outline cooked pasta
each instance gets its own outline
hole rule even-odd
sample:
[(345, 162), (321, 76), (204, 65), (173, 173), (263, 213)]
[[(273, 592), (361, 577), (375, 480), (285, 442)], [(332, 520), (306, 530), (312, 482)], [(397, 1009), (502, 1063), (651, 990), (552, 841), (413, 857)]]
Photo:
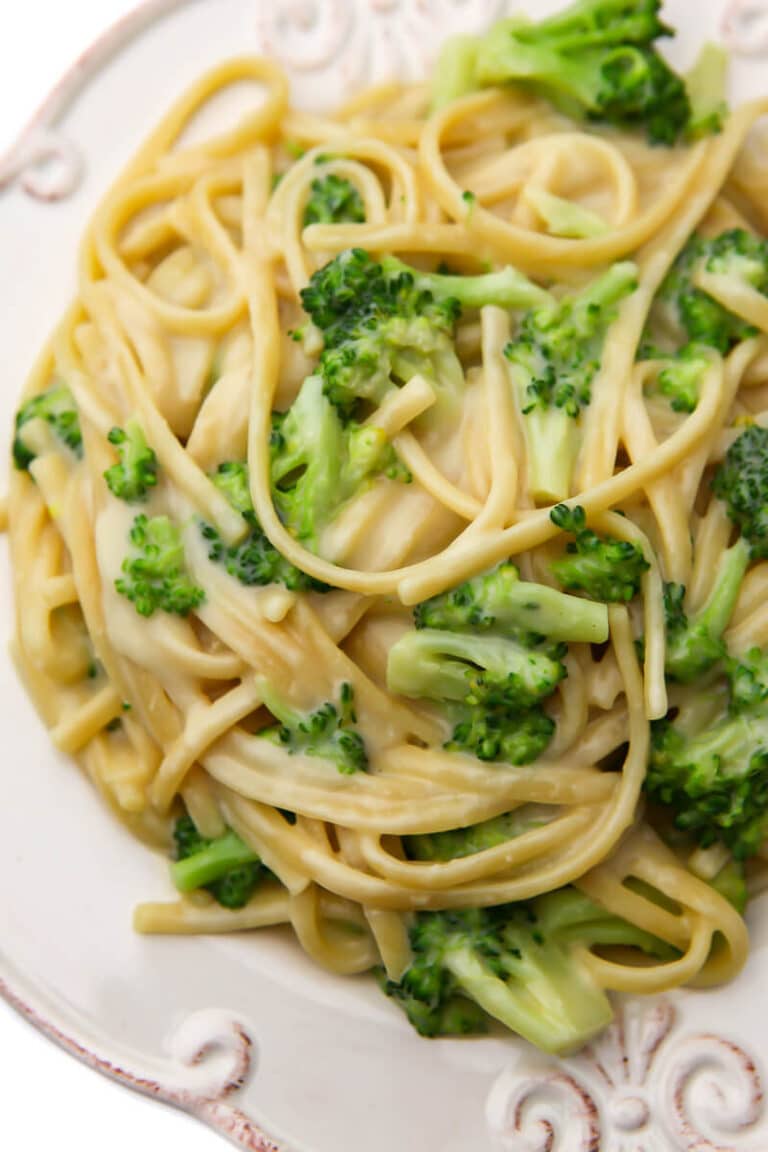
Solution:
[[(685, 585), (689, 618), (706, 602), (733, 531), (710, 477), (743, 426), (768, 423), (767, 298), (705, 271), (697, 284), (743, 322), (744, 334), (721, 352), (707, 348), (690, 410), (675, 409), (657, 386), (664, 357), (641, 350), (655, 296), (692, 234), (712, 238), (727, 229), (760, 230), (767, 178), (746, 141), (766, 102), (736, 108), (719, 133), (671, 148), (651, 145), (637, 132), (571, 121), (543, 99), (515, 86), (469, 93), (431, 114), (426, 87), (393, 84), (364, 92), (328, 118), (292, 109), (284, 73), (269, 60), (242, 58), (214, 67), (163, 119), (98, 206), (81, 245), (77, 295), (29, 377), (24, 402), (65, 387), (79, 431), (34, 407), (19, 419), (7, 509), (16, 603), (15, 659), (56, 747), (77, 759), (116, 815), (148, 845), (170, 857), (180, 816), (206, 845), (230, 836), (239, 868), (260, 860), (262, 878), (240, 907), (220, 902), (211, 883), (137, 907), (134, 926), (142, 933), (223, 933), (288, 923), (314, 961), (340, 974), (382, 966), (396, 983), (413, 961), (411, 925), (428, 911), (501, 907), (573, 885), (598, 906), (663, 943), (655, 957), (603, 947), (586, 955), (591, 978), (602, 988), (646, 993), (731, 979), (744, 963), (749, 940), (742, 916), (711, 881), (731, 855), (723, 844), (702, 848), (644, 796), (652, 734), (661, 719), (695, 712), (702, 727), (724, 691), (666, 675), (665, 588)], [(472, 301), (451, 318), (460, 392), (450, 397), (442, 374), (396, 368), (385, 392), (337, 409), (359, 440), (314, 440), (318, 453), (336, 443), (339, 501), (314, 532), (297, 528), (294, 484), (302, 473), (314, 501), (328, 481), (305, 456), (290, 457), (291, 411), (318, 376), (324, 334), (301, 308), (321, 269), (362, 249), (368, 266), (395, 256), (414, 270), (468, 278), (513, 268), (530, 289), (534, 312), (582, 291), (609, 268), (628, 261), (632, 280), (610, 314), (587, 402), (580, 408), (572, 474), (558, 493), (554, 454), (535, 483), (527, 463), (530, 441), (508, 348), (530, 307)], [(394, 691), (390, 652), (414, 631), (412, 608), (511, 561), (523, 582), (565, 596), (556, 574), (578, 527), (549, 513), (583, 508), (582, 528), (635, 550), (640, 590), (603, 606), (572, 585), (567, 599), (603, 612), (603, 643), (571, 638), (556, 685), (538, 714), (549, 736), (532, 760), (458, 746), (453, 714), (426, 691)], [(754, 562), (743, 582), (724, 639), (732, 655), (767, 642), (765, 564)], [(242, 81), (260, 88), (243, 120), (218, 136), (190, 144), (185, 132), (207, 102)], [(413, 846), (503, 817), (514, 832), (476, 850), (431, 857)], [(348, 200), (345, 219), (324, 218), (307, 207), (321, 182)], [(143, 487), (126, 484), (129, 452), (146, 463)], [(328, 396), (307, 409), (318, 429)], [(379, 467), (364, 467), (354, 452), (376, 454)], [(261, 564), (266, 553), (272, 576), (237, 567)], [(289, 460), (277, 481), (275, 460), (283, 450)], [(574, 235), (556, 221), (565, 204)], [(237, 501), (227, 484), (246, 480)]]

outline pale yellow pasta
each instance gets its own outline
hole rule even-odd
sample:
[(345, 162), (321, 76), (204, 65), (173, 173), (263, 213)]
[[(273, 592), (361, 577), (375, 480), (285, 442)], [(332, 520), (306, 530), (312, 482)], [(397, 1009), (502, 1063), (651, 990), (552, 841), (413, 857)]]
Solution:
[[(764, 215), (765, 183), (742, 157), (741, 144), (764, 104), (734, 111), (719, 135), (669, 151), (607, 129), (593, 136), (526, 96), (495, 90), (465, 97), (430, 118), (424, 87), (387, 85), (361, 94), (327, 119), (290, 109), (284, 74), (268, 61), (241, 58), (214, 69), (177, 103), (119, 177), (92, 219), (81, 248), (78, 295), (29, 378), (27, 396), (65, 380), (79, 411), (84, 451), (78, 460), (43, 426), (29, 472), (14, 471), (0, 509), (0, 530), (9, 529), (16, 598), (15, 659), (57, 746), (75, 756), (130, 829), (169, 855), (173, 819), (185, 808), (206, 838), (233, 828), (274, 873), (241, 910), (223, 909), (204, 893), (139, 906), (134, 923), (141, 933), (219, 933), (287, 923), (315, 961), (340, 974), (382, 965), (397, 980), (409, 965), (408, 918), (419, 910), (485, 906), (529, 898), (569, 883), (677, 949), (677, 959), (647, 967), (591, 955), (592, 972), (606, 988), (645, 992), (729, 979), (744, 963), (748, 938), (740, 915), (651, 831), (641, 800), (652, 722), (667, 713), (663, 581), (687, 584), (692, 605), (703, 602), (730, 529), (719, 508), (701, 506), (704, 470), (723, 453), (732, 416), (762, 404), (764, 339), (747, 340), (726, 361), (711, 355), (694, 412), (661, 422), (647, 387), (655, 368), (636, 354), (653, 295), (692, 230)], [(456, 344), (467, 378), (463, 410), (451, 423), (431, 382), (419, 375), (387, 398), (366, 422), (391, 442), (412, 483), (382, 477), (342, 512), (313, 550), (280, 520), (269, 484), (272, 409), (286, 409), (317, 361), (310, 332), (299, 346), (287, 333), (303, 323), (299, 295), (318, 266), (350, 247), (469, 270), (510, 264), (547, 286), (582, 282), (619, 258), (636, 261), (639, 281), (607, 334), (571, 493), (595, 529), (637, 544), (649, 562), (636, 608), (610, 607), (610, 640), (600, 660), (587, 645), (572, 645), (565, 679), (550, 704), (557, 732), (546, 754), (531, 766), (488, 763), (443, 747), (449, 731), (437, 712), (386, 690), (387, 647), (411, 624), (410, 606), (512, 557), (526, 578), (546, 579), (559, 531), (526, 488), (524, 439), (503, 352), (515, 315), (490, 305), (462, 319)], [(140, 616), (115, 587), (134, 514), (109, 492), (102, 473), (116, 460), (106, 434), (136, 418), (158, 458), (159, 480), (146, 509), (180, 523), (189, 573), (205, 599), (188, 617)], [(218, 464), (247, 458), (254, 511), (270, 542), (300, 570), (336, 589), (328, 594), (242, 586), (210, 557), (198, 523), (205, 520), (231, 546), (250, 528), (210, 478)], [(335, 697), (342, 682), (350, 684), (371, 770), (343, 776), (331, 762), (256, 737), (276, 697), (303, 711)], [(547, 806), (548, 819), (495, 847), (456, 859), (426, 862), (409, 858), (404, 837), (464, 827), (530, 805)], [(191, 118), (223, 88), (246, 80), (263, 90), (239, 125), (192, 148), (179, 143)], [(364, 208), (364, 223), (304, 224), (305, 209), (319, 170), (354, 184)], [(758, 564), (745, 581), (728, 636), (733, 648), (768, 642), (767, 567)], [(767, 298), (705, 272), (699, 286), (767, 334)], [(547, 232), (546, 197), (569, 198), (601, 226), (580, 240)]]

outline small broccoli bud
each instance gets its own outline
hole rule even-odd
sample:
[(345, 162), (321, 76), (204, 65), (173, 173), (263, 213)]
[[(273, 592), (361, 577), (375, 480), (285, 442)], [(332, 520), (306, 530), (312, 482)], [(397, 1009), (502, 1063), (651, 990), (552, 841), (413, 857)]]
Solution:
[(231, 829), (215, 840), (208, 840), (202, 837), (189, 816), (185, 815), (175, 823), (174, 838), (176, 846), (176, 862), (170, 867), (174, 884), (180, 892), (185, 893), (203, 888), (210, 892), (220, 905), (237, 910), (245, 905), (263, 879), (271, 875), (258, 856)]
[(733, 521), (749, 544), (751, 558), (756, 559), (768, 558), (768, 429), (758, 425), (751, 425), (743, 431), (729, 448), (723, 461), (715, 473), (712, 486), (715, 493), (726, 505), (729, 517)]
[(584, 592), (593, 599), (605, 602), (627, 602), (639, 593), (642, 576), (649, 567), (641, 548), (633, 542), (599, 535), (587, 528), (584, 510), (579, 506), (569, 508), (565, 505), (558, 505), (550, 513), (550, 518), (557, 527), (574, 535), (575, 539), (567, 545), (565, 556), (551, 564), (551, 571), (565, 588)]
[(365, 222), (365, 211), (362, 199), (356, 187), (347, 179), (331, 172), (324, 176), (313, 180), (310, 186), (310, 193), (304, 212), (303, 223), (305, 227), (312, 224), (359, 223)]
[(118, 427), (112, 428), (108, 435), (109, 442), (117, 447), (120, 461), (105, 471), (104, 477), (109, 488), (116, 497), (131, 504), (146, 501), (150, 488), (156, 487), (158, 476), (158, 466), (156, 454), (148, 445), (140, 425), (134, 419), (127, 423), (125, 431)]
[(345, 681), (340, 687), (338, 705), (329, 700), (308, 714), (300, 714), (290, 709), (270, 692), (265, 693), (265, 701), (269, 709), (281, 723), (262, 729), (258, 734), (259, 738), (268, 739), (282, 746), (292, 755), (300, 754), (325, 758), (334, 762), (339, 772), (346, 775), (368, 770), (369, 764), (364, 738), (357, 728), (353, 686)]
[(205, 601), (205, 591), (193, 583), (185, 569), (184, 551), (179, 527), (163, 515), (149, 519), (142, 514), (135, 518), (129, 536), (134, 552), (123, 561), (122, 570), (126, 577), (115, 580), (116, 591), (134, 603), (137, 613), (149, 617), (158, 609), (184, 617)]
[(63, 383), (55, 383), (47, 390), (34, 396), (23, 404), (15, 416), (15, 434), (12, 447), (12, 454), (15, 467), (20, 471), (28, 471), (30, 465), (36, 457), (36, 450), (26, 441), (24, 428), (36, 420), (41, 420), (49, 425), (61, 443), (78, 458), (82, 457), (82, 438), (78, 413), (72, 394)]

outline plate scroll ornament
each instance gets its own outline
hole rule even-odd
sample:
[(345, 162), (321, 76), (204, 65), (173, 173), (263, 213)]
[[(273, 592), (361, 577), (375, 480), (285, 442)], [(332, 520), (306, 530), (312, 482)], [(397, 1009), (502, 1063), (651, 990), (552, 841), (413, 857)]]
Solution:
[(680, 1034), (676, 1009), (667, 998), (650, 1001), (623, 1001), (613, 1024), (601, 1037), (575, 1057), (555, 1063), (521, 1064), (505, 1069), (493, 1085), (487, 1101), (487, 1120), (494, 1148), (501, 1152), (765, 1152), (757, 1130), (765, 1111), (763, 1080), (758, 1064), (744, 1048), (726, 1036), (709, 1033)]

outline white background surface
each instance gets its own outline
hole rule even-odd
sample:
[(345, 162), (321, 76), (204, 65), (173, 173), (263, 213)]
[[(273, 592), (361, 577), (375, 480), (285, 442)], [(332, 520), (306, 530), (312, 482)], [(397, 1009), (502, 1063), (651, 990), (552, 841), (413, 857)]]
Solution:
[[(165, 1152), (183, 1148), (185, 1152), (210, 1152), (227, 1147), (222, 1138), (177, 1112), (131, 1093), (89, 1070), (39, 1036), (0, 1000), (0, 1147), (11, 1152), (42, 1152), (46, 1150), (75, 1148), (81, 1152), (138, 1152)], [(0, 43), (0, 152), (4, 151), (67, 66), (103, 29), (135, 5), (132, 0), (23, 0), (8, 11), (8, 0), (0, 0), (4, 13)]]

